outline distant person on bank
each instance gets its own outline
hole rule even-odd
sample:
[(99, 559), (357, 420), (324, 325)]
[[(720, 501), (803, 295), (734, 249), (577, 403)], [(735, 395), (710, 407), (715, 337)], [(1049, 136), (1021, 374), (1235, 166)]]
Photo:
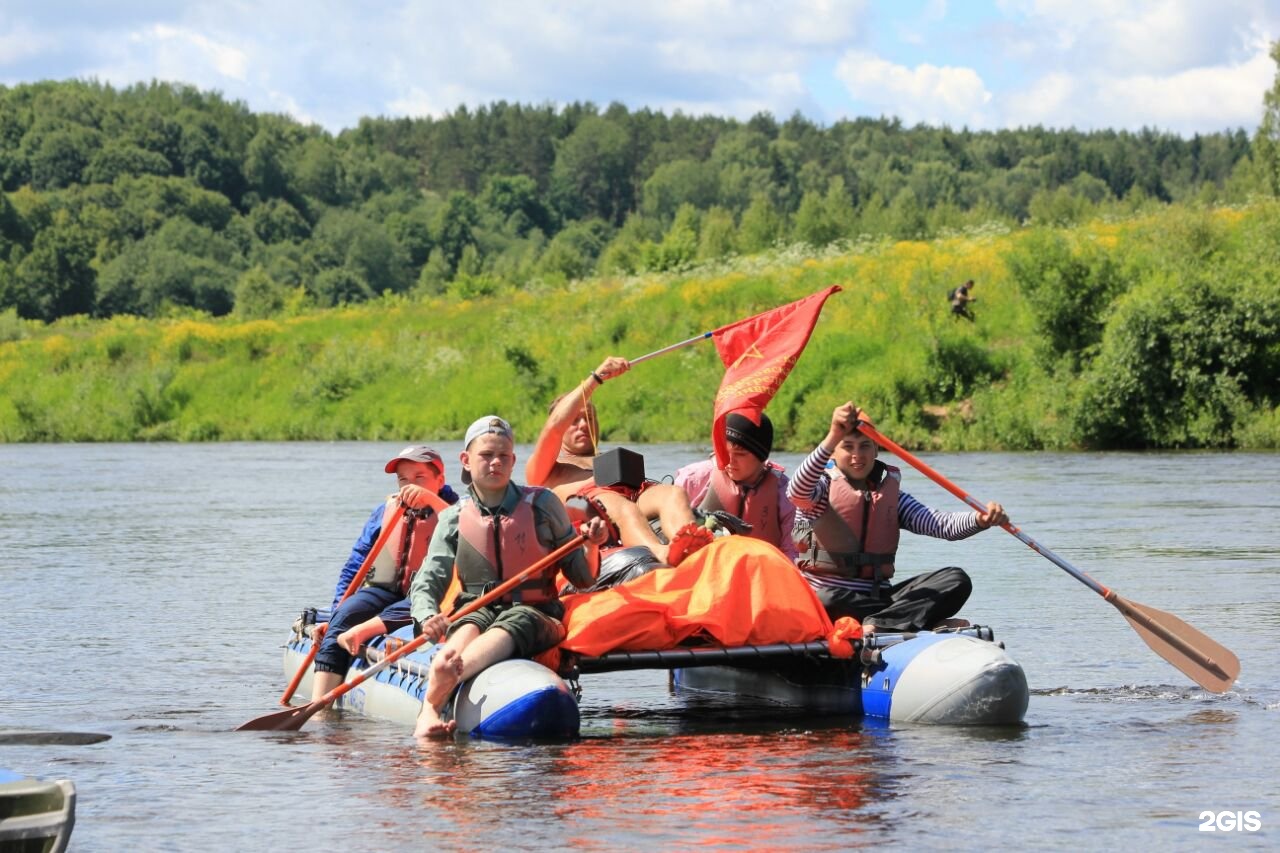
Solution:
[(971, 295), (971, 291), (975, 284), (971, 278), (960, 286), (952, 290), (949, 295), (951, 310), (953, 317), (963, 317), (972, 322), (976, 319), (968, 307), (971, 302), (977, 301), (977, 297)]

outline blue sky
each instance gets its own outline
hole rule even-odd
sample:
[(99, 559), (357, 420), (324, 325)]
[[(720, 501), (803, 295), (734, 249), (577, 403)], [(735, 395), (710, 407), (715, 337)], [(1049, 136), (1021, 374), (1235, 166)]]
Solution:
[(336, 132), (367, 116), (438, 115), (499, 100), (536, 104), (581, 101), (746, 118), (765, 110), (782, 119), (797, 111), (822, 124), (857, 116), (896, 116), (905, 121), (984, 129), (1027, 126), (1166, 130), (1185, 135), (1241, 128), (1254, 131), (1277, 70), (1267, 46), (1280, 37), (1280, 0), (982, 0), (962, 3), (945, 0), (650, 0), (372, 0), (346, 3), (329, 0), (118, 0), (114, 3), (0, 0), (0, 84), (83, 77), (122, 86), (155, 79), (185, 82), (245, 102), (252, 110), (286, 113)]

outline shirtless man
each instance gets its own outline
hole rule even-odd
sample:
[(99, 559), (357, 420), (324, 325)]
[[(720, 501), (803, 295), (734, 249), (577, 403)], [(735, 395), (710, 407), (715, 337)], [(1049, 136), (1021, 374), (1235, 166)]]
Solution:
[[(563, 395), (554, 403), (526, 466), (526, 483), (551, 488), (563, 502), (577, 495), (584, 495), (602, 505), (625, 546), (647, 546), (656, 557), (673, 566), (712, 540), (713, 533), (697, 522), (686, 492), (671, 484), (649, 482), (634, 491), (621, 486), (597, 487), (594, 480), (594, 459), (597, 453), (598, 419), (590, 398), (598, 386), (629, 371), (629, 361), (612, 355), (571, 391)], [(656, 518), (670, 544), (664, 544), (648, 523)]]

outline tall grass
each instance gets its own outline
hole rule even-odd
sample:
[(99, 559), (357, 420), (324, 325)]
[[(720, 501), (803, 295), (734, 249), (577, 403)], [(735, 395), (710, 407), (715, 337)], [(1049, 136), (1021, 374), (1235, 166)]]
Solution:
[[(552, 397), (580, 380), (608, 354), (634, 357), (839, 283), (845, 291), (829, 300), (806, 352), (770, 407), (781, 449), (805, 450), (825, 433), (833, 407), (850, 398), (869, 411), (884, 432), (907, 446), (947, 449), (1027, 449), (1090, 446), (1080, 427), (1085, 384), (1101, 380), (1078, 368), (1095, 353), (1075, 353), (1069, 363), (1046, 360), (1044, 320), (1010, 271), (1008, 259), (1037, 239), (1030, 233), (999, 229), (926, 242), (865, 241), (816, 252), (799, 247), (715, 264), (678, 274), (588, 280), (524, 290), (501, 286), (494, 295), (470, 299), (446, 296), (420, 301), (395, 296), (354, 307), (266, 320), (241, 321), (200, 317), (147, 321), (123, 316), (99, 322), (73, 317), (45, 327), (0, 315), (0, 441), (272, 440), (303, 439), (429, 440), (457, 437), (473, 418), (494, 411), (511, 419), (521, 440), (533, 440)], [(1074, 251), (1106, 254), (1148, 289), (1175, 291), (1213, 267), (1252, 277), (1264, 315), (1275, 302), (1280, 261), (1271, 239), (1280, 220), (1275, 204), (1200, 213), (1176, 208), (1140, 218), (1054, 231)], [(710, 341), (644, 363), (595, 393), (608, 441), (708, 441), (712, 404), (723, 370)], [(1239, 400), (1229, 445), (1268, 448), (1280, 447), (1280, 418), (1267, 387)], [(975, 324), (951, 316), (945, 294), (967, 278), (976, 280)], [(1264, 328), (1250, 340), (1275, 353), (1254, 361), (1261, 366), (1280, 362), (1280, 339)], [(1108, 339), (1104, 354), (1122, 351)]]

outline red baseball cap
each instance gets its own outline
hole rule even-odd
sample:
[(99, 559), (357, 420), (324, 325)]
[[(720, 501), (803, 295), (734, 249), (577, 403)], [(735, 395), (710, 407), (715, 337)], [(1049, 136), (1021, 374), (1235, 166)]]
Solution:
[(386, 473), (394, 473), (399, 461), (409, 461), (420, 462), (434, 465), (442, 475), (444, 471), (444, 466), (441, 456), (432, 448), (425, 446), (408, 446), (395, 457), (387, 462), (384, 469)]

